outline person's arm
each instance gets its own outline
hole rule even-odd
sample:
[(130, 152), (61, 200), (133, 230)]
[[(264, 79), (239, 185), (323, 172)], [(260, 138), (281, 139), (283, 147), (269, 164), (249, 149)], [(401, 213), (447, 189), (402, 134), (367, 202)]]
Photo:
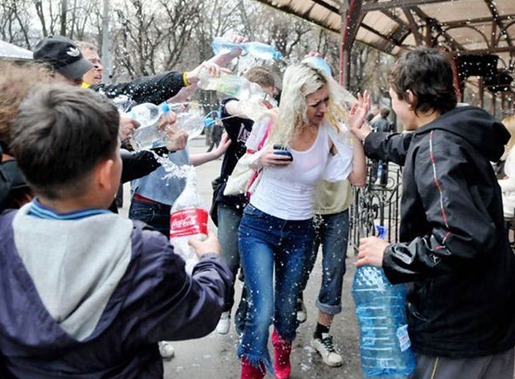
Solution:
[[(195, 93), (198, 88), (197, 82), (195, 77), (191, 77), (191, 74), (199, 67), (186, 74), (188, 82), (192, 84), (187, 87), (182, 88), (179, 93), (170, 99), (168, 101), (172, 103), (177, 102), (185, 102)], [(228, 53), (218, 54), (214, 56), (206, 62), (209, 64), (215, 64), (218, 66), (223, 67), (227, 65), (234, 59), (240, 56), (242, 52), (241, 48)], [(236, 35), (229, 37), (229, 40), (233, 43), (242, 43), (247, 42), (247, 38)]]
[[(122, 148), (120, 151), (121, 154), (122, 164), (121, 184), (140, 178), (149, 174), (159, 167), (160, 165), (153, 153), (150, 151), (144, 150), (137, 152), (131, 152)], [(163, 153), (163, 149), (158, 153)]]
[(159, 75), (141, 77), (129, 82), (116, 84), (99, 84), (88, 87), (96, 91), (101, 91), (109, 98), (114, 98), (121, 95), (128, 95), (131, 99), (137, 103), (143, 103), (147, 102), (157, 104), (161, 103), (172, 97), (176, 94), (184, 87), (188, 85), (185, 73), (181, 72), (170, 71)]
[(472, 170), (466, 155), (459, 146), (459, 142), (452, 143), (444, 132), (434, 130), (432, 137), (432, 152), (429, 145), (421, 147), (417, 153), (414, 171), (417, 190), (430, 230), (426, 235), (417, 237), (410, 242), (389, 244), (375, 237), (366, 238), (364, 246), (360, 246), (357, 265), (368, 264), (382, 266), (388, 278), (393, 284), (418, 280), (439, 276), (458, 271), (464, 271), (479, 267), (485, 252), (490, 251), (497, 242), (497, 228), (503, 227), (493, 223), (486, 208), (474, 198), (474, 187), (467, 181), (466, 173)]
[(366, 175), (367, 175), (364, 149), (362, 144), (356, 137), (352, 136), (353, 150), (352, 171), (348, 178), (350, 183), (355, 186), (364, 186), (366, 183)]
[(218, 147), (214, 150), (210, 152), (195, 154), (190, 156), (190, 164), (194, 166), (199, 166), (205, 163), (212, 161), (221, 157), (225, 152), (231, 143), (232, 142), (229, 138), (227, 134), (224, 134)]
[(367, 157), (378, 160), (381, 159), (385, 161), (390, 161), (402, 166), (404, 165), (409, 146), (413, 137), (413, 133), (398, 133), (374, 132), (368, 134), (364, 140), (364, 151)]
[[(129, 315), (128, 323), (138, 323), (138, 333), (145, 342), (156, 342), (162, 340), (184, 340), (203, 337), (212, 331), (216, 326), (223, 309), (226, 296), (233, 283), (233, 276), (227, 266), (219, 257), (220, 249), (212, 246), (200, 254), (200, 259), (194, 268), (191, 276), (186, 273), (184, 260), (175, 253), (167, 238), (154, 231), (145, 230), (142, 234), (142, 239), (139, 244), (135, 244), (141, 251), (137, 269), (132, 280), (133, 289), (125, 302), (126, 306), (132, 306), (137, 317)], [(205, 242), (198, 241), (196, 247), (197, 254), (199, 244), (207, 243), (214, 238), (210, 236)]]

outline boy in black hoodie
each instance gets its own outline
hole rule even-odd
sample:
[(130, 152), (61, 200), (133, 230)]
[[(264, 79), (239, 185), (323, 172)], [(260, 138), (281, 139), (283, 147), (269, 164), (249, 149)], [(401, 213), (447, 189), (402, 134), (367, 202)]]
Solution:
[(408, 282), (407, 311), (410, 338), (417, 357), (417, 366), (412, 378), (465, 379), (513, 379), (515, 333), (515, 259), (510, 249), (503, 218), (501, 193), (490, 162), (499, 160), (510, 136), (503, 125), (482, 109), (458, 105), (453, 85), (453, 74), (450, 63), (444, 55), (433, 49), (419, 48), (402, 56), (393, 68), (390, 80), (390, 92), (393, 108), (407, 129), (415, 132), (406, 134), (371, 133), (366, 125), (353, 132), (364, 141), (366, 155), (372, 158), (392, 161), (404, 166), (400, 242), (391, 244), (375, 237), (361, 239), (356, 266), (371, 265), (382, 268), (392, 284)]

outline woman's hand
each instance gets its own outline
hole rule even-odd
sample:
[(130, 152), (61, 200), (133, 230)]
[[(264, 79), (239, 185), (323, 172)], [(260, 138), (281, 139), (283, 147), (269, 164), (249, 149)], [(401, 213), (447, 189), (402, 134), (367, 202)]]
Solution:
[(370, 95), (368, 91), (365, 91), (364, 95), (358, 94), (358, 102), (353, 105), (349, 113), (349, 128), (352, 133), (362, 142), (371, 131), (370, 127), (364, 122), (369, 110), (370, 106)]
[(283, 155), (276, 154), (275, 155), (274, 150), (271, 149), (266, 151), (260, 156), (259, 160), (261, 165), (267, 167), (277, 167), (286, 166), (290, 164), (291, 164), (291, 158), (287, 156)]

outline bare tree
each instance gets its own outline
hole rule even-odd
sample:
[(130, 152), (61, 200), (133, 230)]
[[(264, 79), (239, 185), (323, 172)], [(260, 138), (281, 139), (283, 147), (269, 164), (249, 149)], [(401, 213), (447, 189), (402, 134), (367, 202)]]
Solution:
[(159, 0), (159, 7), (156, 8), (154, 3), (148, 0), (129, 0), (122, 8), (118, 7), (114, 9), (116, 17), (117, 28), (114, 39), (117, 64), (123, 67), (130, 77), (145, 75), (153, 75), (161, 71), (171, 68), (180, 61), (184, 47), (190, 39), (192, 31), (198, 24), (201, 0), (176, 0), (172, 2), (163, 0)]
[(31, 47), (30, 34), (29, 35), (30, 25), (30, 17), (28, 17), (27, 13), (23, 11), (27, 4), (27, 0), (5, 0), (0, 3), (0, 33), (2, 40), (29, 48)]

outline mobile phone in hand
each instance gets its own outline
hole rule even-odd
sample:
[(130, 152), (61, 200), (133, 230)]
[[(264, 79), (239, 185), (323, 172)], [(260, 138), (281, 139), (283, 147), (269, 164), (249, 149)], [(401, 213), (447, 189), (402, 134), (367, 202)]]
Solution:
[(293, 161), (293, 157), (291, 153), (284, 146), (277, 144), (273, 146), (274, 152), (274, 154), (279, 155), (287, 156), (288, 157), (290, 162)]

